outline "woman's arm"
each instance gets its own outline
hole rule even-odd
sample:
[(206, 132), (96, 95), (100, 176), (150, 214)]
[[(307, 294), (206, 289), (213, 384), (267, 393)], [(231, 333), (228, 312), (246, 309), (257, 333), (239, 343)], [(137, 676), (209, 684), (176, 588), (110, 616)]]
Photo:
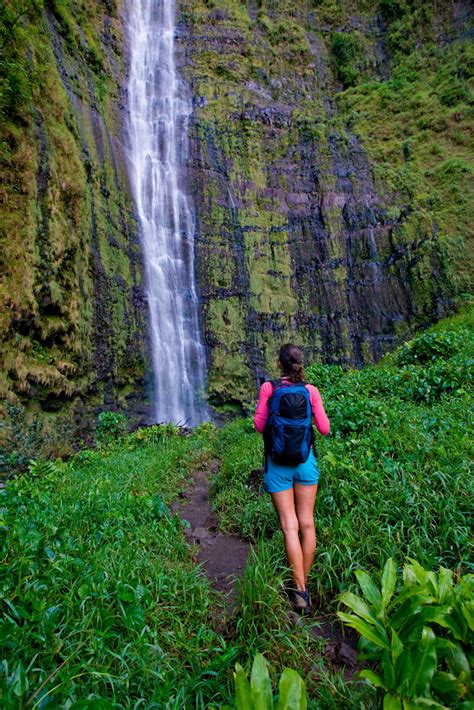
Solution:
[(325, 412), (321, 396), (318, 389), (312, 385), (306, 385), (310, 393), (310, 399), (316, 427), (319, 433), (323, 435), (328, 435), (330, 428), (330, 422)]
[(263, 433), (268, 416), (268, 401), (273, 391), (273, 387), (271, 382), (266, 382), (262, 384), (259, 392), (259, 396), (256, 411), (254, 417), (254, 424), (256, 429), (259, 433)]

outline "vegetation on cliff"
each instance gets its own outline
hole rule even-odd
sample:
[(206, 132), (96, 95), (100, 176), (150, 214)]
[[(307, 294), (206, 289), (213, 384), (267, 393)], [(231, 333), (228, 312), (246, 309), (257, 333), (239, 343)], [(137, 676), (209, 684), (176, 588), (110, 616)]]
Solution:
[[(296, 338), (311, 360), (361, 365), (377, 358), (416, 327), (436, 320), (455, 306), (458, 294), (469, 289), (471, 275), (472, 171), (468, 153), (472, 115), (472, 21), (465, 1), (433, 5), (413, 0), (330, 0), (226, 2), (224, 7), (212, 0), (181, 0), (177, 6), (176, 57), (193, 99), (189, 154), (184, 172), (197, 209), (196, 262), (209, 367), (210, 403), (238, 407), (253, 397), (258, 377), (270, 369), (279, 342)], [(80, 430), (90, 406), (116, 407), (142, 398), (147, 355), (146, 310), (141, 283), (141, 259), (123, 151), (123, 94), (126, 74), (125, 3), (117, 1), (7, 0), (0, 11), (3, 198), (1, 203), (3, 284), (0, 299), (0, 323), (4, 356), (0, 393), (16, 407), (26, 407), (26, 421), (40, 420), (49, 436), (73, 420)]]
[(436, 320), (453, 306), (456, 294), (469, 289), (472, 276), (472, 171), (469, 154), (472, 119), (472, 21), (467, 3), (433, 4), (403, 0), (234, 2), (184, 0), (180, 5), (183, 31), (179, 41), (182, 68), (195, 98), (190, 172), (199, 215), (198, 276), (202, 291), (205, 327), (211, 356), (209, 386), (211, 397), (216, 403), (249, 397), (249, 368), (256, 376), (271, 369), (278, 343), (297, 338), (311, 360), (361, 364), (373, 361), (415, 327)]
[(2, 52), (1, 147), (3, 185), (0, 209), (3, 278), (0, 296), (0, 323), (4, 362), (0, 383), (0, 395), (16, 407), (26, 406), (29, 421), (40, 417), (50, 435), (61, 425), (55, 412), (71, 427), (80, 424), (84, 403), (114, 402), (132, 391), (139, 392), (145, 371), (145, 315), (141, 285), (141, 260), (124, 156), (121, 109), (124, 74), (123, 27), (116, 2), (98, 3), (87, 0), (72, 3), (67, 0), (8, 0), (2, 4), (0, 19)]

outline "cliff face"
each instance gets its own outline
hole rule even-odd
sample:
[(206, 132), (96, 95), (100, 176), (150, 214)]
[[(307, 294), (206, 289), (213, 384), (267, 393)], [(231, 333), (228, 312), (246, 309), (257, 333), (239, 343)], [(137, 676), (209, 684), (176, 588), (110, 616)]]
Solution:
[[(177, 58), (194, 100), (186, 171), (197, 214), (196, 263), (209, 365), (209, 392), (212, 403), (243, 403), (254, 396), (257, 376), (274, 369), (278, 345), (292, 339), (303, 346), (308, 359), (361, 365), (379, 357), (397, 338), (442, 316), (469, 286), (472, 209), (472, 168), (469, 151), (472, 116), (472, 31), (468, 2), (429, 3), (412, 0), (226, 0), (177, 0)], [(61, 422), (78, 425), (90, 407), (112, 406), (142, 412), (148, 356), (141, 258), (124, 154), (123, 120), (126, 65), (123, 0), (7, 0), (1, 11), (1, 41), (4, 48), (1, 143), (4, 184), (0, 209), (4, 231), (0, 320), (5, 358), (0, 392), (10, 403), (10, 438), (39, 421), (56, 439), (62, 439)]]
[(6, 3), (2, 18), (5, 52), (2, 142), (5, 181), (2, 196), (2, 224), (5, 231), (2, 248), (4, 279), (1, 295), (1, 326), (5, 359), (1, 388), (17, 415), (24, 405), (28, 419), (49, 422), (50, 435), (57, 440), (62, 421), (56, 412), (80, 426), (85, 407), (119, 404), (135, 411), (142, 396), (147, 357), (146, 312), (142, 288), (141, 256), (125, 161), (122, 118), (125, 59), (123, 21), (119, 4), (113, 0), (101, 3), (90, 0), (72, 3), (56, 1)]
[(335, 0), (216, 3), (202, 0), (181, 0), (179, 41), (181, 70), (191, 86), (195, 107), (191, 133), (190, 179), (198, 213), (197, 272), (202, 296), (204, 326), (210, 354), (209, 390), (212, 402), (243, 400), (253, 394), (252, 377), (274, 368), (278, 345), (290, 339), (302, 344), (308, 359), (361, 364), (376, 359), (400, 336), (443, 315), (452, 305), (454, 294), (467, 286), (470, 269), (462, 256), (471, 218), (466, 192), (472, 173), (468, 155), (468, 126), (472, 112), (468, 81), (472, 73), (468, 6), (463, 3), (447, 3), (434, 11), (427, 4), (394, 0), (339, 2)]

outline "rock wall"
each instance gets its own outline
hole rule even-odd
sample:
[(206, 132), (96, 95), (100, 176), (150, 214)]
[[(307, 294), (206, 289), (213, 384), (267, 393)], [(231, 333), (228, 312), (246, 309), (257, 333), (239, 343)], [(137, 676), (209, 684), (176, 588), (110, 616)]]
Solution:
[[(420, 0), (177, 0), (177, 61), (193, 96), (194, 110), (189, 130), (188, 189), (194, 198), (197, 217), (196, 262), (209, 367), (209, 393), (212, 404), (239, 406), (253, 399), (259, 376), (274, 372), (279, 344), (292, 339), (303, 346), (307, 359), (362, 365), (381, 356), (396, 340), (444, 315), (469, 286), (472, 273), (472, 167), (470, 148), (473, 67), (472, 22), (468, 2), (425, 3)], [(141, 257), (124, 153), (123, 116), (127, 66), (123, 0), (6, 0), (0, 11), (1, 42), (4, 49), (1, 140), (4, 177), (0, 213), (3, 231), (0, 312), (3, 359), (0, 393), (10, 416), (4, 439), (20, 442), (28, 431), (27, 451), (62, 452), (72, 425), (80, 429), (100, 407), (123, 408), (139, 417), (146, 416), (148, 353)]]
[(46, 426), (38, 432), (38, 440), (58, 441), (57, 452), (64, 442), (63, 430), (92, 424), (94, 408), (121, 407), (140, 418), (146, 414), (146, 378), (147, 366), (146, 306), (142, 286), (142, 264), (133, 204), (127, 176), (122, 119), (126, 67), (123, 10), (119, 2), (25, 2), (23, 15), (18, 3), (7, 4), (2, 16), (7, 55), (10, 59), (2, 134), (5, 179), (2, 206), (4, 280), (1, 295), (1, 324), (4, 364), (0, 391), (18, 420), (6, 437), (13, 437), (39, 420)]
[[(307, 1), (216, 2), (199, 0), (180, 0), (179, 63), (193, 94), (195, 108), (191, 128), (191, 156), (188, 167), (198, 215), (197, 268), (209, 356), (209, 393), (215, 404), (252, 398), (259, 375), (275, 371), (276, 354), (281, 343), (292, 339), (303, 346), (308, 360), (361, 364), (375, 360), (409, 329), (434, 321), (452, 307), (455, 293), (466, 286), (469, 268), (461, 276), (463, 240), (471, 234), (465, 196), (468, 161), (467, 125), (470, 113), (467, 92), (468, 70), (459, 72), (469, 45), (469, 15), (463, 3), (449, 3), (432, 12), (427, 3)], [(447, 84), (458, 81), (458, 95), (446, 98), (439, 90), (440, 78)]]

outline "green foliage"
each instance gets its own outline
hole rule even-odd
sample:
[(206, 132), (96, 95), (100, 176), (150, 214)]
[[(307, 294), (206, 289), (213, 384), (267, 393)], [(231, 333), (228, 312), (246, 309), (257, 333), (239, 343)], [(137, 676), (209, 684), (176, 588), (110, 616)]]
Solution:
[[(248, 558), (244, 576), (237, 580), (236, 625), (236, 632), (241, 639), (245, 639), (247, 653), (252, 656), (259, 651), (273, 657), (292, 650), (293, 644), (298, 637), (295, 633), (291, 639), (288, 622), (285, 616), (285, 600), (283, 596), (284, 587), (283, 570), (279, 571), (279, 556), (274, 546), (266, 544), (260, 539), (256, 547), (251, 550)], [(275, 643), (277, 638), (279, 649)]]
[(386, 408), (380, 400), (351, 396), (350, 394), (347, 396), (341, 396), (332, 408), (331, 420), (333, 429), (338, 435), (346, 436), (370, 431), (375, 424), (382, 427), (387, 425), (388, 419)]
[(377, 673), (372, 670), (363, 670), (359, 675), (375, 687), (384, 691), (384, 708), (406, 708), (428, 704), (434, 707), (463, 707), (461, 703), (473, 699), (471, 665), (473, 653), (474, 613), (474, 574), (455, 578), (452, 571), (441, 566), (438, 573), (428, 571), (413, 560), (403, 568), (403, 581), (397, 585), (396, 563), (389, 557), (383, 570), (380, 588), (367, 573), (359, 570), (355, 573), (363, 595), (346, 592), (338, 598), (353, 613), (339, 612), (338, 616), (361, 635), (361, 658), (377, 664)]
[(427, 364), (439, 359), (445, 360), (450, 357), (460, 352), (467, 343), (469, 338), (469, 333), (464, 329), (459, 330), (445, 330), (440, 332), (432, 331), (417, 336), (408, 342), (404, 344), (397, 350), (396, 363), (401, 366), (415, 364)]
[(0, 5), (0, 114), (9, 118), (23, 118), (25, 110), (31, 100), (33, 83), (35, 82), (34, 71), (25, 56), (26, 34), (24, 28), (25, 21), (36, 21), (41, 13), (43, 5), (42, 0), (20, 0), (16, 2), (7, 0)]
[(339, 32), (334, 32), (332, 36), (332, 52), (334, 57), (337, 73), (345, 88), (351, 86), (356, 82), (358, 72), (354, 66), (359, 53), (359, 48), (357, 39), (355, 33)]
[(274, 705), (271, 682), (267, 662), (261, 654), (256, 654), (252, 667), (250, 683), (244, 670), (240, 664), (236, 664), (236, 670), (234, 674), (235, 690), (235, 710), (274, 710), (306, 710), (307, 706), (305, 685), (303, 680), (297, 672), (287, 668), (283, 671), (279, 683), (278, 703)]
[[(332, 673), (330, 667), (324, 666), (324, 640), (312, 633), (309, 626), (294, 625), (288, 615), (288, 605), (284, 582), (288, 577), (288, 570), (282, 559), (283, 540), (279, 534), (272, 539), (260, 539), (255, 547), (251, 549), (243, 578), (237, 581), (237, 598), (232, 621), (231, 634), (247, 659), (262, 652), (280, 672), (286, 667), (298, 668), (306, 679), (309, 706), (313, 707), (310, 699), (314, 698), (329, 710), (336, 710), (341, 707), (341, 701), (348, 707), (366, 708), (366, 700), (371, 699), (370, 688), (359, 688), (353, 684), (345, 682), (342, 676)], [(287, 697), (293, 697), (285, 682), (283, 690), (280, 683), (280, 699), (283, 703)], [(299, 692), (304, 689), (298, 682), (293, 689), (299, 703)], [(313, 672), (316, 661), (318, 668), (318, 679), (316, 683)], [(243, 680), (244, 675), (241, 671), (241, 684), (249, 690)], [(244, 693), (249, 703), (248, 693)]]
[(420, 37), (426, 38), (430, 33), (431, 14), (428, 6), (424, 3), (413, 3), (408, 0), (380, 0), (379, 8), (382, 14), (388, 23), (387, 42), (388, 46), (392, 52), (397, 52), (408, 53), (414, 49), (416, 40)]
[(398, 391), (401, 399), (431, 403), (439, 400), (445, 394), (452, 392), (460, 394), (469, 391), (473, 381), (472, 341), (467, 330), (462, 328), (457, 330), (432, 331), (419, 335), (399, 348), (393, 361), (401, 367), (392, 378), (391, 384), (394, 390)]
[[(46, 452), (54, 451), (54, 456), (61, 456), (65, 453), (70, 453), (70, 443), (65, 440), (64, 423), (56, 419), (49, 426), (44, 426), (39, 417), (28, 417), (25, 408), (19, 405), (14, 405), (8, 402), (3, 402), (3, 416), (0, 422), (0, 475), (4, 478), (9, 478), (16, 474), (23, 473), (28, 470), (28, 466), (32, 458), (42, 456)], [(61, 447), (57, 447), (57, 439), (63, 439)]]
[(57, 474), (62, 470), (61, 466), (58, 462), (54, 462), (50, 460), (32, 459), (29, 463), (28, 469), (28, 473), (33, 477), (41, 477), (43, 478), (52, 477)]
[(323, 390), (336, 384), (344, 375), (346, 371), (339, 365), (311, 364), (305, 368), (305, 373), (307, 381), (312, 382), (318, 382), (318, 386)]
[(146, 443), (130, 451), (123, 440), (105, 450), (84, 452), (65, 464), (35, 463), (32, 467), (33, 476), (18, 477), (1, 492), (3, 520), (1, 531), (4, 562), (0, 580), (2, 595), (0, 688), (4, 710), (28, 705), (70, 707), (130, 707), (130, 702), (161, 707), (185, 707), (195, 702), (199, 708), (228, 701), (232, 669), (237, 657), (236, 652), (213, 627), (212, 604), (207, 581), (194, 563), (179, 518), (168, 507), (186, 481), (194, 450), (190, 438), (170, 434), (158, 444)]
[(127, 425), (127, 421), (126, 416), (121, 413), (108, 411), (110, 412), (101, 412), (98, 417), (98, 421), (96, 429), (96, 434), (98, 442), (105, 443), (116, 440), (126, 433)]
[(436, 362), (428, 367), (414, 366), (405, 366), (393, 379), (394, 386), (400, 389), (400, 398), (416, 401), (424, 401), (428, 403), (432, 403), (441, 399), (442, 395), (451, 392), (461, 395), (469, 391), (474, 379), (473, 362), (462, 357), (458, 357), (445, 362)]
[[(164, 424), (156, 424), (149, 427), (142, 427), (135, 431), (127, 440), (125, 446), (131, 449), (144, 444), (165, 444), (169, 438), (180, 435), (181, 431), (179, 427), (170, 423)], [(126, 429), (126, 418), (124, 423), (122, 420), (123, 427), (122, 434), (124, 434)]]
[[(302, 686), (282, 670), (285, 666), (297, 667), (306, 673), (322, 652), (322, 641), (289, 622), (282, 583), (287, 568), (280, 566), (281, 539), (260, 544), (251, 555), (237, 596), (235, 614), (226, 620), (226, 637), (216, 630), (216, 608), (206, 578), (196, 565), (183, 533), (183, 524), (169, 507), (202, 459), (210, 455), (218, 433), (213, 425), (207, 422), (185, 437), (173, 426), (148, 427), (99, 449), (79, 451), (67, 464), (38, 461), (31, 465), (31, 476), (18, 477), (1, 492), (3, 517), (2, 534), (4, 561), (0, 582), (3, 594), (3, 615), (0, 624), (0, 687), (4, 709), (16, 710), (20, 698), (24, 705), (55, 706), (128, 707), (141, 704), (160, 707), (215, 707), (230, 701), (232, 669), (237, 659), (243, 667), (254, 654), (263, 651), (283, 676), (280, 684), (282, 703)], [(353, 691), (321, 664), (327, 707), (336, 710), (341, 696), (350, 704)]]

